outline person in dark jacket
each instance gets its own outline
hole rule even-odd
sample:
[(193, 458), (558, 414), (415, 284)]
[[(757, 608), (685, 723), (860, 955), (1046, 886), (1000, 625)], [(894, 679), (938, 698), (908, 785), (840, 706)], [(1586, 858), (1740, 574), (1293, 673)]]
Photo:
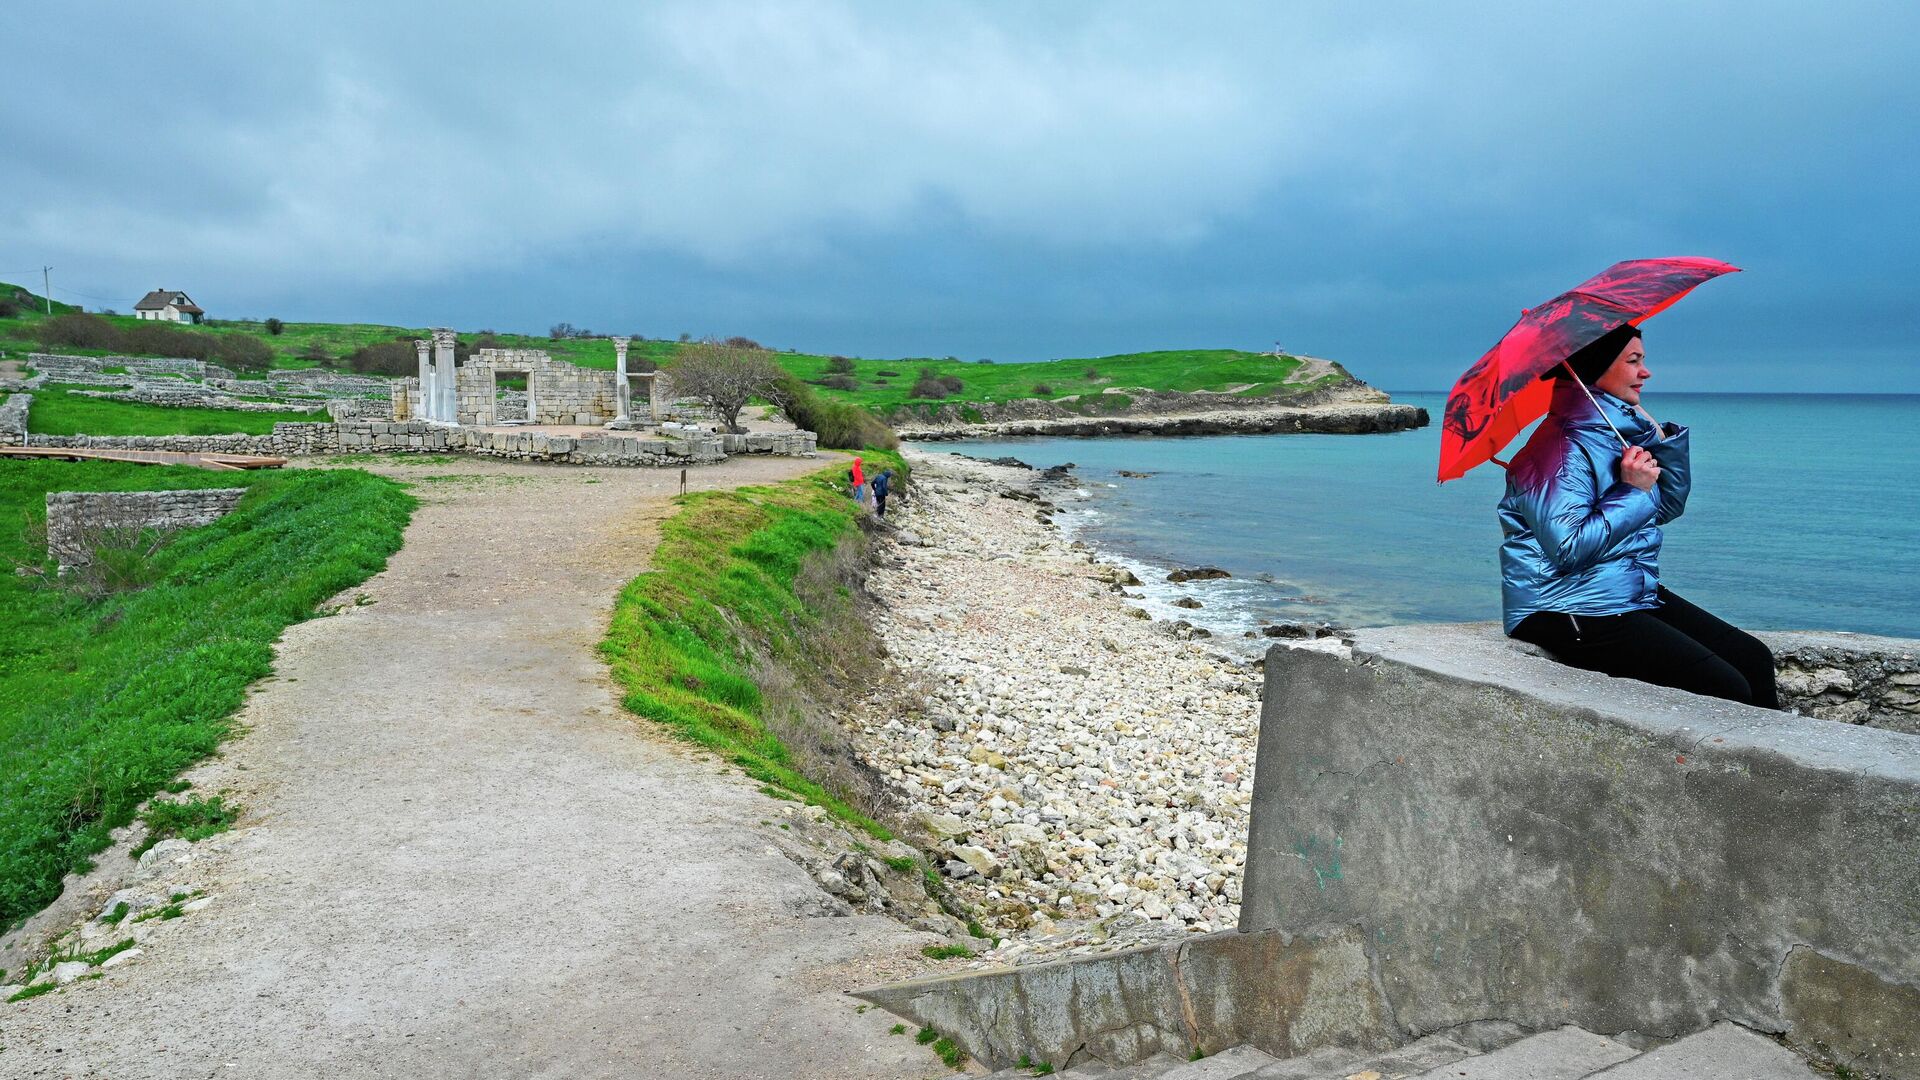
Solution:
[(875, 502), (875, 511), (877, 516), (884, 518), (886, 513), (886, 504), (891, 488), (893, 472), (890, 468), (884, 470), (872, 479), (871, 488)]
[(1773, 656), (1762, 642), (1688, 602), (1658, 582), (1662, 527), (1684, 513), (1691, 487), (1689, 430), (1676, 424), (1659, 424), (1640, 404), (1642, 385), (1651, 377), (1639, 329), (1622, 325), (1577, 353), (1553, 373), (1555, 384), (1549, 414), (1508, 468), (1507, 492), (1500, 505), (1504, 627), (1508, 635), (1539, 646), (1570, 665), (1764, 707), (1778, 708)]

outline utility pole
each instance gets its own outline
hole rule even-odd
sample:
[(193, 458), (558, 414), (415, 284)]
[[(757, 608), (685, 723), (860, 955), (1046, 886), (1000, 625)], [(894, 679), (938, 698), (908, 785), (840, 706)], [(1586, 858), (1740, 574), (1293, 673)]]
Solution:
[(46, 303), (46, 313), (50, 316), (52, 313), (51, 307), (50, 276), (51, 267), (43, 265), (43, 297)]

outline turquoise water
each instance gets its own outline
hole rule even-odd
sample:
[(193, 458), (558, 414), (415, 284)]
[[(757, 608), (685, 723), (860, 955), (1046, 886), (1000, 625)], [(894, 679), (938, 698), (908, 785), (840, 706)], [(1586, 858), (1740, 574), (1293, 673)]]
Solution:
[[(1503, 490), (1503, 473), (1491, 464), (1443, 486), (1434, 483), (1439, 428), (1369, 436), (1303, 435), (1018, 439), (922, 445), (986, 457), (1011, 455), (1040, 467), (1073, 461), (1083, 482), (1069, 519), (1086, 540), (1146, 570), (1210, 563), (1232, 572), (1234, 579), (1183, 587), (1208, 606), (1197, 612), (1164, 610), (1216, 629), (1243, 629), (1251, 619), (1307, 619), (1366, 625), (1413, 621), (1488, 620), (1500, 617), (1495, 506)], [(1692, 428), (1694, 483), (1688, 512), (1668, 528), (1661, 561), (1662, 583), (1729, 620), (1751, 628), (1821, 628), (1920, 637), (1920, 396), (1649, 394), (1646, 404), (1659, 418)], [(1441, 414), (1441, 393), (1396, 393), (1393, 398)], [(1145, 479), (1121, 477), (1121, 469), (1155, 474)], [(1178, 594), (1166, 586), (1156, 591), (1159, 602)]]

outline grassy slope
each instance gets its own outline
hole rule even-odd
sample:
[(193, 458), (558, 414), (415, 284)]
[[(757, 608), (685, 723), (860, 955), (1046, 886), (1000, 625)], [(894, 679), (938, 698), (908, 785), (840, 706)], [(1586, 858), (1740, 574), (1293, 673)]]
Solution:
[[(920, 403), (910, 391), (922, 367), (961, 379), (963, 390), (939, 403), (960, 405), (1027, 398), (1098, 394), (1111, 387), (1185, 391), (1237, 389), (1246, 396), (1286, 395), (1319, 384), (1281, 385), (1300, 364), (1298, 358), (1226, 349), (1176, 350), (1019, 364), (976, 364), (953, 359), (906, 358), (891, 360), (853, 359), (856, 390), (845, 391), (817, 388), (825, 396), (859, 403), (885, 416), (901, 406)], [(311, 366), (300, 355), (316, 342), (337, 356), (362, 346), (401, 337), (415, 338), (427, 335), (427, 330), (365, 324), (288, 323), (281, 336), (268, 336), (261, 322), (219, 321), (202, 328), (216, 333), (245, 332), (258, 336), (275, 350), (279, 367)], [(616, 364), (611, 340), (561, 340), (525, 335), (495, 334), (504, 347), (543, 349), (557, 358), (586, 367), (610, 370)], [(0, 353), (32, 351), (31, 325), (42, 316), (29, 314), (17, 320), (0, 320)], [(816, 380), (830, 373), (829, 356), (787, 352), (775, 354), (782, 364), (804, 380)], [(671, 358), (680, 347), (675, 341), (634, 341), (630, 356), (659, 364)], [(1122, 403), (1094, 398), (1080, 404), (1090, 410)], [(480, 334), (462, 331), (461, 338), (470, 343)]]
[[(820, 652), (810, 647), (809, 631), (837, 613), (829, 609), (852, 603), (843, 590), (803, 600), (798, 582), (804, 564), (855, 535), (857, 509), (844, 492), (843, 463), (787, 483), (681, 496), (681, 511), (665, 524), (649, 570), (621, 592), (602, 651), (626, 692), (626, 707), (727, 758), (755, 779), (816, 805), (884, 840), (886, 831), (810, 775), (777, 733), (778, 722), (752, 673), (751, 655), (757, 651), (804, 678)], [(869, 469), (905, 467), (895, 455), (868, 450)]]
[(0, 461), (0, 553), (15, 561), (34, 561), (31, 522), (44, 518), (44, 493), (51, 490), (122, 490), (245, 485), (253, 490), (234, 513), (209, 526), (181, 533), (154, 557), (155, 585), (93, 603), (7, 572), (0, 578), (0, 757), (0, 929), (11, 925), (57, 896), (62, 874), (83, 867), (141, 802), (221, 741), (249, 683), (270, 672), (271, 644), (286, 626), (312, 616), (318, 603), (376, 573), (399, 544), (414, 501), (395, 484), (355, 470), (238, 474), (96, 462)]

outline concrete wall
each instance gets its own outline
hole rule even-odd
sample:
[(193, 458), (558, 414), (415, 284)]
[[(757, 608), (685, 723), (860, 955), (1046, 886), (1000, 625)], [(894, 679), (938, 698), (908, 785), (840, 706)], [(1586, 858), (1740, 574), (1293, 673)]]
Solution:
[(89, 564), (93, 556), (92, 538), (104, 529), (149, 529), (168, 531), (207, 524), (230, 512), (249, 489), (244, 488), (120, 492), (48, 492), (45, 497), (48, 550), (62, 569)]
[[(1309, 936), (1360, 933), (1387, 1013), (1404, 1038), (1488, 1018), (1539, 1030), (1571, 1022), (1596, 1031), (1674, 1037), (1727, 1018), (1892, 1077), (1920, 1077), (1920, 736), (1770, 712), (1563, 667), (1479, 624), (1361, 630), (1353, 658), (1278, 647), (1269, 653), (1241, 929)], [(1855, 650), (1911, 659), (1920, 643), (1848, 636)], [(1794, 650), (1794, 635), (1773, 635), (1775, 649)]]

